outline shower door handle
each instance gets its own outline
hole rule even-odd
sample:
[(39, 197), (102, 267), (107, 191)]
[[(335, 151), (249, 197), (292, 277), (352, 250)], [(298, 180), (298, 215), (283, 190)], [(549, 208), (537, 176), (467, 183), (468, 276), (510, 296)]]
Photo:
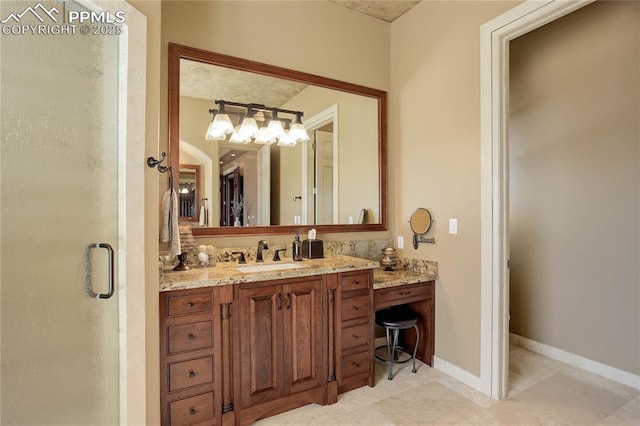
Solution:
[(101, 299), (108, 299), (113, 296), (115, 287), (114, 282), (114, 266), (115, 258), (114, 251), (111, 245), (107, 243), (96, 243), (90, 245), (89, 248), (102, 248), (107, 250), (108, 254), (108, 289), (107, 293), (94, 293), (96, 298)]

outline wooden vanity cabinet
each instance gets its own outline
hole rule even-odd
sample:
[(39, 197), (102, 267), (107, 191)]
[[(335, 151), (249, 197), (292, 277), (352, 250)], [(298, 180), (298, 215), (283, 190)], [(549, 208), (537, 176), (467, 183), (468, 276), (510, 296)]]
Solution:
[(235, 286), (235, 302), (237, 319), (235, 368), (238, 385), (236, 389), (236, 417), (239, 424), (249, 424), (257, 419), (312, 402), (326, 404), (326, 365), (323, 311), (323, 276), (308, 277), (239, 285)]
[[(411, 310), (417, 314), (420, 339), (416, 357), (423, 362), (430, 366), (433, 366), (435, 333), (435, 281), (427, 281), (417, 283), (404, 285), (395, 287), (383, 288), (375, 290), (374, 295), (375, 310), (401, 305), (405, 305)], [(401, 333), (402, 343), (411, 349), (415, 344), (415, 333)]]
[(358, 271), (340, 273), (337, 300), (336, 354), (338, 359), (336, 366), (339, 393), (366, 385), (373, 386), (375, 377), (373, 358), (374, 345), (373, 332), (374, 317), (373, 304), (373, 278), (371, 270)]
[(163, 425), (219, 425), (221, 416), (220, 403), (220, 378), (214, 373), (219, 371), (219, 320), (219, 310), (216, 306), (218, 301), (218, 293), (210, 288), (161, 293), (159, 303), (160, 307), (161, 387), (161, 420)]

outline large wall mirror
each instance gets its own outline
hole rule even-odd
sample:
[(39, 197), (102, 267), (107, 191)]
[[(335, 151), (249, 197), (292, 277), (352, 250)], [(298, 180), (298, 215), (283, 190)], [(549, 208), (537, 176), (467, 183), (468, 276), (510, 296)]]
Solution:
[[(169, 141), (170, 163), (174, 170), (180, 170), (180, 181), (175, 182), (176, 190), (189, 190), (189, 211), (180, 221), (191, 223), (195, 236), (222, 235), (282, 234), (314, 227), (321, 233), (333, 232), (383, 231), (387, 229), (386, 122), (386, 92), (309, 74), (169, 43)], [(231, 135), (205, 136), (214, 117), (224, 111), (236, 129), (247, 116), (254, 118), (259, 128), (275, 118), (282, 121), (286, 130), (301, 120), (309, 139), (290, 143), (283, 140), (231, 139)]]

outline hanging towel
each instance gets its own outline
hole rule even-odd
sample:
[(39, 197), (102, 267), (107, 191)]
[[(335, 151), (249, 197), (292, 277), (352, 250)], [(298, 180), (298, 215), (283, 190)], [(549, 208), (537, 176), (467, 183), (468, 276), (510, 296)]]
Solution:
[(204, 205), (202, 205), (200, 209), (199, 218), (199, 226), (204, 226), (207, 224), (206, 215), (206, 209)]
[(169, 256), (176, 256), (181, 253), (180, 236), (178, 229), (178, 201), (176, 192), (170, 189), (164, 193), (162, 201), (163, 223), (161, 235), (161, 241), (170, 243), (169, 246)]

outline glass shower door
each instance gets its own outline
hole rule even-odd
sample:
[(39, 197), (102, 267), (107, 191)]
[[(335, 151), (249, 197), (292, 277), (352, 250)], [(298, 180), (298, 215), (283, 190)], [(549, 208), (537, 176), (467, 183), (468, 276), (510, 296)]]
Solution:
[[(0, 209), (0, 424), (114, 425), (119, 423), (119, 375), (118, 294), (108, 298), (112, 279), (117, 278), (118, 230), (118, 128), (119, 36), (72, 34), (2, 34), (0, 41), (0, 184), (1, 188)], [(0, 19), (6, 19), (12, 14), (23, 21), (36, 19), (32, 13), (20, 14), (28, 7), (41, 6), (36, 11), (62, 9), (61, 1), (3, 1), (0, 5)], [(72, 1), (65, 1), (66, 11), (83, 8)]]

